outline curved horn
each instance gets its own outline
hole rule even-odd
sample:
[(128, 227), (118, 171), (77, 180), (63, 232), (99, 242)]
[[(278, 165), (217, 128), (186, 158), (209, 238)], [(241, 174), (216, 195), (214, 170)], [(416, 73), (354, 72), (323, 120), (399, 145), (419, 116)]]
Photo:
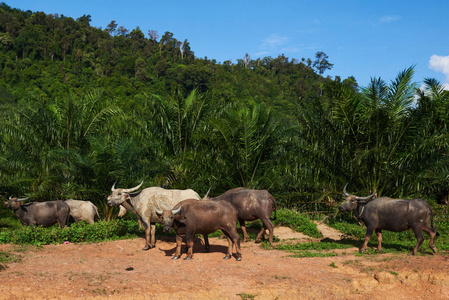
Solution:
[(346, 190), (346, 188), (348, 184), (348, 182), (344, 187), (343, 192), (345, 197), (348, 197), (349, 195)]
[(115, 190), (115, 186), (116, 182), (115, 182), (112, 187), (111, 190), (113, 193)]
[(127, 189), (123, 189), (123, 192), (129, 193), (134, 191), (140, 188), (144, 181), (142, 181), (139, 185), (133, 188)]
[(359, 201), (365, 201), (371, 199), (377, 192), (376, 190), (374, 193), (368, 196), (364, 197), (357, 197), (355, 198)]
[(25, 197), (27, 198), (19, 198), (15, 201), (21, 202), (25, 201), (30, 197)]
[(207, 192), (205, 196), (202, 198), (207, 198), (211, 189), (211, 185)]
[(180, 207), (177, 209), (173, 209), (172, 212), (174, 215), (178, 214), (180, 211), (182, 206), (178, 206)]
[(154, 207), (155, 211), (158, 215), (162, 215), (163, 211), (158, 209), (157, 207)]
[(10, 200), (12, 199), (12, 195), (7, 199)]

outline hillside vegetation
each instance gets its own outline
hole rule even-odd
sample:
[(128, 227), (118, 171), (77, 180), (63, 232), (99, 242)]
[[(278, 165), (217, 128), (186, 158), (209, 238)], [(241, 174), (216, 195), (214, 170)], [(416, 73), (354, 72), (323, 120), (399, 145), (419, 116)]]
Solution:
[(157, 185), (168, 188), (192, 188), (203, 196), (210, 186), (213, 196), (237, 186), (270, 190), (282, 207), (293, 207), (302, 212), (333, 212), (341, 197), (343, 186), (349, 182), (348, 190), (363, 196), (374, 190), (391, 197), (422, 197), (434, 205), (447, 200), (449, 177), (448, 147), (449, 95), (435, 79), (424, 79), (426, 90), (417, 90), (413, 78), (413, 67), (405, 68), (391, 84), (375, 77), (367, 87), (359, 87), (355, 78), (324, 78), (323, 73), (332, 66), (324, 53), (318, 52), (316, 58), (291, 59), (283, 56), (252, 59), (246, 54), (235, 63), (196, 57), (187, 40), (177, 40), (170, 31), (163, 34), (148, 30), (147, 38), (140, 28), (129, 30), (112, 21), (103, 29), (90, 26), (90, 15), (77, 18), (13, 9), (2, 2), (0, 12), (0, 196), (30, 196), (30, 200), (77, 199), (90, 200), (102, 208), (102, 214), (109, 213), (104, 203), (114, 181), (120, 187), (132, 187), (144, 180), (144, 187)]

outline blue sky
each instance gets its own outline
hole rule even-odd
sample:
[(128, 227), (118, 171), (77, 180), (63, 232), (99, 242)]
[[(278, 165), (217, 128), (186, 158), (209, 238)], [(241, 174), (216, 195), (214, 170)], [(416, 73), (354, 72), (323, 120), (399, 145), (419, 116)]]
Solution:
[(139, 27), (145, 35), (150, 30), (156, 30), (161, 37), (166, 31), (172, 32), (175, 38), (181, 41), (188, 40), (192, 49), (197, 57), (205, 57), (219, 61), (231, 60), (234, 64), (247, 53), (254, 59), (267, 56), (276, 57), (281, 54), (291, 58), (314, 58), (316, 52), (323, 51), (329, 56), (329, 61), (335, 65), (331, 70), (326, 71), (324, 75), (347, 77), (353, 75), (361, 86), (366, 86), (372, 77), (380, 77), (389, 83), (403, 70), (416, 64), (414, 80), (419, 83), (426, 77), (435, 78), (442, 83), (449, 83), (449, 1), (443, 0), (417, 1), (413, 0), (339, 1), (300, 1), (286, 0), (268, 1), (264, 0), (192, 1), (167, 0), (163, 1), (144, 0), (130, 1), (103, 0), (79, 1), (51, 0), (3, 0), (7, 5), (24, 10), (39, 11), (62, 14), (75, 19), (85, 14), (91, 16), (91, 26), (104, 28), (113, 20), (129, 30)]

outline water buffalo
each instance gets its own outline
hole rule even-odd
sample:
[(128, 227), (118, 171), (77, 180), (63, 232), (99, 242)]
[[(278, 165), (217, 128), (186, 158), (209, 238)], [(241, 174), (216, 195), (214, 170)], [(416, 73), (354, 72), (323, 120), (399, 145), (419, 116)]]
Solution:
[(145, 229), (145, 245), (143, 250), (148, 250), (154, 247), (156, 242), (155, 235), (155, 224), (162, 222), (155, 212), (155, 205), (160, 209), (170, 209), (182, 200), (189, 199), (194, 199), (201, 200), (200, 196), (194, 191), (190, 189), (184, 190), (179, 190), (173, 189), (169, 190), (158, 187), (152, 187), (146, 188), (136, 193), (130, 194), (139, 189), (143, 182), (136, 187), (128, 189), (115, 188), (115, 184), (111, 187), (112, 194), (108, 198), (107, 202), (109, 206), (117, 206), (121, 205), (135, 214)]
[(172, 259), (176, 259), (180, 258), (181, 254), (182, 236), (186, 236), (188, 251), (185, 260), (192, 259), (193, 253), (193, 246), (195, 234), (203, 234), (205, 237), (206, 249), (209, 245), (206, 235), (220, 229), (225, 235), (228, 240), (228, 250), (224, 259), (228, 259), (232, 256), (233, 246), (235, 244), (237, 260), (241, 261), (240, 238), (236, 231), (237, 215), (237, 210), (233, 205), (225, 201), (212, 201), (208, 200), (198, 201), (195, 199), (188, 199), (180, 202), (173, 209), (167, 210), (160, 210), (156, 208), (156, 212), (161, 219), (164, 227), (164, 231), (168, 231), (172, 228), (175, 229), (177, 246), (176, 251)]
[(65, 200), (65, 202), (69, 205), (70, 209), (70, 222), (78, 222), (82, 220), (83, 220), (87, 221), (90, 225), (94, 223), (95, 216), (99, 217), (98, 210), (97, 208), (92, 202), (88, 201), (76, 200), (72, 199)]
[(33, 202), (25, 204), (22, 202), (28, 199), (26, 198), (11, 198), (10, 196), (9, 200), (4, 203), (6, 207), (14, 211), (15, 214), (23, 225), (36, 226), (41, 225), (45, 227), (48, 227), (58, 223), (60, 228), (67, 225), (69, 215), (70, 211), (70, 207), (63, 201), (59, 200), (55, 201), (39, 202)]
[(424, 240), (423, 230), (430, 235), (429, 245), (435, 254), (438, 251), (434, 245), (434, 239), (437, 233), (433, 226), (433, 212), (429, 204), (421, 199), (404, 200), (402, 199), (394, 199), (386, 197), (373, 198), (376, 193), (366, 197), (357, 197), (346, 192), (346, 185), (343, 191), (346, 198), (344, 203), (339, 208), (340, 211), (355, 211), (356, 217), (363, 221), (367, 228), (363, 245), (360, 249), (361, 252), (367, 249), (368, 242), (373, 232), (376, 231), (378, 243), (378, 251), (382, 252), (382, 230), (398, 232), (404, 231), (411, 228), (416, 236), (417, 243), (411, 254), (415, 255)]
[[(249, 240), (245, 224), (245, 221), (253, 221), (259, 219), (263, 222), (263, 227), (256, 237), (256, 243), (260, 242), (263, 235), (267, 228), (269, 231), (269, 241), (271, 245), (273, 242), (273, 231), (274, 227), (271, 221), (276, 219), (276, 199), (266, 190), (258, 190), (239, 187), (229, 190), (220, 196), (209, 198), (213, 201), (219, 201), (223, 200), (232, 204), (238, 210), (238, 218), (243, 234), (245, 242)], [(271, 215), (274, 210), (275, 216), (271, 220)]]

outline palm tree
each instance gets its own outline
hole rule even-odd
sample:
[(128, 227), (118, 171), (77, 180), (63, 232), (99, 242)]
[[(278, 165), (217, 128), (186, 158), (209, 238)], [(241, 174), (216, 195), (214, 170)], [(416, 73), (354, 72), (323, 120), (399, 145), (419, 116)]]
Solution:
[(266, 176), (273, 170), (275, 166), (273, 158), (283, 142), (282, 138), (286, 131), (276, 119), (271, 109), (267, 108), (260, 104), (255, 104), (249, 107), (242, 107), (233, 109), (225, 110), (223, 114), (211, 120), (213, 131), (211, 137), (211, 148), (216, 159), (210, 172), (225, 189), (230, 187), (239, 186), (254, 188), (270, 185), (268, 182), (273, 181)]

